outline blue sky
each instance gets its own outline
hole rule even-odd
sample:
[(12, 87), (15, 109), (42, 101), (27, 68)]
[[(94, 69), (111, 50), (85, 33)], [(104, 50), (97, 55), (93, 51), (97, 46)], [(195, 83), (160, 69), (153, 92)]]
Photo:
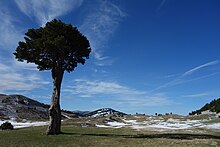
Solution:
[(28, 28), (37, 28), (45, 25), (45, 23), (55, 18), (60, 19), (66, 23), (70, 23), (78, 28), (89, 40), (92, 48), (92, 52), (90, 58), (85, 65), (80, 65), (71, 73), (65, 73), (62, 85), (61, 106), (63, 109), (74, 110), (93, 110), (105, 107), (110, 107), (128, 113), (144, 113), (148, 114), (172, 112), (185, 115), (211, 101), (220, 97), (220, 16), (220, 2), (216, 0), (138, 0), (46, 0), (6, 0), (0, 2), (0, 75), (0, 93), (13, 94), (22, 94), (39, 101), (49, 104), (53, 85), (50, 71), (38, 71), (35, 65), (17, 62), (12, 54), (14, 52), (18, 42), (23, 40), (24, 34)]

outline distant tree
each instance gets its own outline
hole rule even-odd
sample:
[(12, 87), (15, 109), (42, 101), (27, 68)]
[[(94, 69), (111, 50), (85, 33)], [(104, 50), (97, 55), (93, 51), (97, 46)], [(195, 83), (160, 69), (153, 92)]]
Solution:
[(48, 135), (58, 134), (61, 133), (61, 121), (60, 98), (60, 92), (64, 71), (71, 72), (77, 67), (78, 63), (84, 64), (86, 59), (88, 59), (90, 54), (91, 50), (89, 42), (86, 37), (81, 34), (76, 27), (74, 27), (70, 24), (66, 24), (59, 20), (55, 19), (47, 23), (45, 27), (41, 27), (37, 29), (30, 29), (25, 33), (26, 37), (24, 37), (25, 40), (20, 42), (14, 54), (16, 59), (22, 62), (25, 60), (29, 63), (35, 63), (40, 71), (47, 70), (51, 70), (53, 81), (53, 89), (52, 100), (51, 105), (49, 109), (49, 116), (50, 120), (47, 132)]

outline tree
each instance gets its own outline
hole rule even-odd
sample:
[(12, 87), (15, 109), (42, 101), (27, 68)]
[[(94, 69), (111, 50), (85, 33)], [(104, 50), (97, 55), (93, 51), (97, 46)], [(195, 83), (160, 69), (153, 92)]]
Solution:
[(13, 130), (14, 128), (12, 124), (10, 122), (6, 121), (5, 123), (1, 124), (0, 129), (5, 130)]
[(49, 109), (49, 118), (50, 120), (47, 132), (48, 135), (59, 134), (61, 133), (61, 121), (60, 98), (60, 92), (63, 75), (65, 71), (70, 72), (74, 70), (78, 63), (84, 64), (86, 59), (88, 59), (90, 54), (91, 50), (89, 42), (86, 37), (81, 34), (76, 27), (74, 27), (70, 24), (66, 24), (59, 20), (54, 19), (46, 24), (45, 27), (41, 27), (37, 29), (29, 29), (25, 34), (24, 41), (19, 41), (18, 45), (14, 54), (16, 59), (22, 62), (26, 60), (28, 64), (29, 63), (35, 63), (40, 71), (47, 70), (51, 70), (53, 81), (53, 91), (51, 99), (51, 105)]

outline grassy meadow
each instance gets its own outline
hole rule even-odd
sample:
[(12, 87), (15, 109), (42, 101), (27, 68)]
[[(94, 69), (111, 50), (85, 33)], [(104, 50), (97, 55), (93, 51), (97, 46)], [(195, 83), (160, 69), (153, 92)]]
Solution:
[(150, 131), (146, 130), (144, 131), (140, 131), (134, 130), (130, 128), (106, 128), (86, 127), (82, 127), (74, 125), (63, 125), (62, 128), (63, 133), (59, 135), (49, 136), (45, 135), (46, 126), (42, 127), (32, 127), (12, 130), (0, 131), (0, 146), (8, 146), (12, 147), (14, 146), (18, 147), (29, 146), (46, 146), (51, 147), (49, 146), (57, 147), (55, 146), (64, 147), (72, 146), (77, 147), (103, 147), (107, 146), (112, 147), (118, 146), (127, 147), (139, 147), (145, 146), (154, 147), (165, 146), (169, 147), (174, 146), (174, 147), (179, 146), (183, 147), (186, 146), (188, 147), (193, 146), (193, 147), (220, 146), (220, 133), (197, 134), (193, 133), (192, 134), (181, 132), (162, 132)]

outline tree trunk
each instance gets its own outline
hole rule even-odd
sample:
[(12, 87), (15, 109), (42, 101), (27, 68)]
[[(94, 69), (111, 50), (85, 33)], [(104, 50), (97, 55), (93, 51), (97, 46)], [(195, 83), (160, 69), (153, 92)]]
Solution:
[(49, 125), (47, 131), (47, 135), (61, 134), (61, 117), (60, 100), (60, 92), (61, 86), (63, 75), (64, 72), (58, 68), (55, 69), (52, 69), (52, 74), (54, 86), (53, 88), (53, 92), (51, 100), (51, 105), (49, 109)]

